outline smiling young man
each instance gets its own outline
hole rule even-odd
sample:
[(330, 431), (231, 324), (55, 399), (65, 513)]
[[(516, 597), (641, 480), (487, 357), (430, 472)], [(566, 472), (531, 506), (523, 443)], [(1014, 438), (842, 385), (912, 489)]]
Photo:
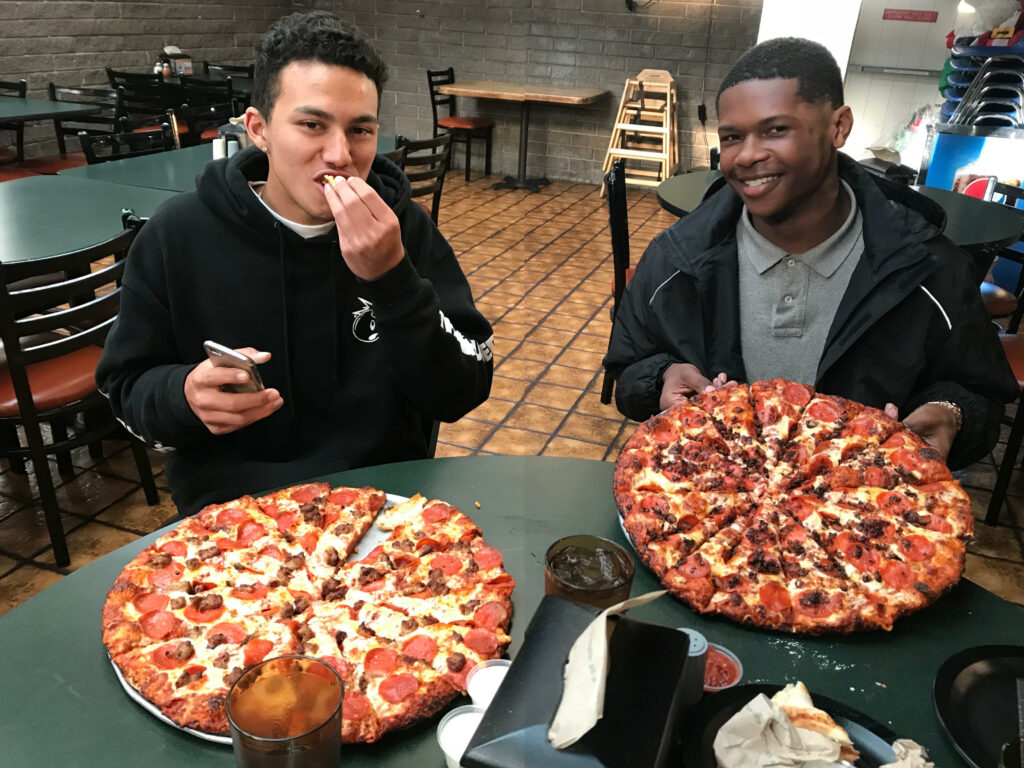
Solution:
[[(275, 23), (257, 44), (253, 101), (244, 118), (253, 146), (227, 160), (208, 163), (194, 191), (169, 201), (141, 231), (128, 257), (120, 311), (97, 371), (97, 381), (124, 425), (154, 446), (173, 449), (166, 472), (180, 514), (193, 514), (203, 505), (353, 467), (424, 457), (433, 421), (454, 421), (487, 398), (493, 373), (491, 327), (474, 307), (470, 290), (453, 252), (423, 209), (411, 201), (408, 179), (392, 162), (376, 156), (380, 96), (387, 69), (383, 61), (361, 33), (327, 13), (289, 15)], [(209, 363), (202, 346), (208, 339), (249, 354), (258, 362), (266, 390), (243, 394), (221, 391), (223, 385), (244, 383), (248, 375)]]
[(639, 421), (692, 395), (732, 380), (750, 381), (778, 376), (815, 385), (816, 389), (888, 410), (935, 447), (955, 468), (979, 459), (996, 443), (1003, 404), (1016, 396), (1017, 386), (980, 300), (970, 258), (941, 234), (946, 216), (937, 205), (906, 187), (872, 177), (841, 152), (854, 122), (851, 109), (843, 103), (842, 78), (826, 48), (807, 40), (786, 38), (768, 41), (747, 52), (724, 79), (717, 100), (723, 186), (686, 217), (653, 239), (628, 285), (616, 317), (605, 366), (617, 379), (616, 399), (620, 412)]

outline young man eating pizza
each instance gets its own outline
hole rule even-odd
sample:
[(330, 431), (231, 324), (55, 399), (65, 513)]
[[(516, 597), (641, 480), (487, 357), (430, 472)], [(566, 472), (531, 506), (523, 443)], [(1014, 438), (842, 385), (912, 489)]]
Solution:
[[(253, 104), (245, 113), (245, 126), (254, 146), (225, 161), (210, 163), (197, 181), (197, 190), (169, 201), (141, 231), (129, 255), (119, 314), (97, 370), (97, 382), (125, 426), (152, 445), (174, 449), (166, 469), (180, 514), (193, 514), (206, 504), (356, 466), (425, 457), (432, 422), (456, 420), (488, 397), (492, 374), (492, 333), (488, 322), (474, 307), (469, 286), (449, 245), (419, 205), (411, 201), (408, 179), (392, 162), (376, 156), (379, 105), (387, 65), (356, 29), (325, 12), (297, 13), (277, 21), (257, 44)], [(203, 352), (208, 339), (250, 355), (259, 365), (265, 390), (246, 393), (221, 391), (225, 385), (246, 383), (249, 375), (234, 368), (214, 367)]]
[(942, 235), (945, 217), (940, 207), (908, 188), (873, 178), (841, 152), (853, 125), (852, 111), (843, 101), (842, 77), (827, 49), (807, 40), (787, 38), (768, 41), (747, 52), (724, 79), (717, 98), (722, 172), (726, 183), (689, 215), (656, 237), (639, 263), (618, 311), (604, 366), (617, 378), (616, 401), (620, 412), (639, 421), (692, 395), (719, 387), (731, 380), (752, 381), (779, 376), (904, 416), (904, 424), (927, 441), (955, 468), (979, 459), (996, 443), (1003, 404), (1015, 398), (1018, 388), (981, 302), (970, 257)]

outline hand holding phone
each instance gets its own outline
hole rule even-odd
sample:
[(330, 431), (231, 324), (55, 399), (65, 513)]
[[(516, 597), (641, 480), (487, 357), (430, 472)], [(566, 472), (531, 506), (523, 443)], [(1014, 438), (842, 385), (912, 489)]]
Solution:
[(222, 367), (233, 368), (246, 372), (249, 377), (248, 381), (236, 384), (227, 384), (221, 385), (221, 391), (239, 394), (263, 391), (265, 388), (254, 360), (247, 355), (212, 341), (206, 340), (203, 345), (209, 359), (215, 367)]

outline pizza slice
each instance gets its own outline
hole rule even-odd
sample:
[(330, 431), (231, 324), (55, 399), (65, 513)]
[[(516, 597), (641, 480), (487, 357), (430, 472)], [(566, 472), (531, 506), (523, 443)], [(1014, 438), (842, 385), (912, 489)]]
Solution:
[(860, 755), (846, 731), (834, 721), (830, 715), (814, 706), (809, 692), (802, 682), (790, 684), (771, 697), (771, 702), (781, 708), (795, 728), (807, 730), (823, 735), (840, 746), (839, 759), (852, 763), (858, 759)]
[(814, 397), (813, 387), (779, 378), (755, 381), (750, 386), (755, 416), (761, 439), (769, 453), (771, 459), (777, 460), (784, 445), (788, 443), (796, 430), (803, 410)]
[(789, 444), (785, 449), (783, 459), (791, 464), (799, 466), (806, 463), (810, 456), (820, 443), (840, 437), (846, 425), (858, 416), (863, 409), (862, 405), (838, 396), (828, 395), (818, 392), (803, 410)]
[(662, 583), (696, 610), (705, 612), (718, 589), (715, 578), (728, 570), (726, 565), (751, 521), (749, 515), (738, 518), (706, 540), (694, 551), (683, 559), (676, 559), (676, 564), (668, 569), (661, 577)]
[(646, 546), (651, 540), (665, 538), (676, 533), (687, 533), (701, 526), (709, 519), (713, 527), (712, 533), (722, 527), (731, 523), (738, 514), (745, 514), (750, 508), (751, 502), (749, 496), (744, 494), (693, 491), (672, 495), (645, 492), (636, 494), (620, 494), (615, 498), (623, 518), (623, 526), (638, 550)]
[(900, 429), (878, 446), (867, 449), (861, 457), (863, 461), (880, 466), (891, 465), (904, 482), (911, 485), (921, 485), (951, 480), (952, 476), (940, 454), (919, 436), (907, 429)]
[(751, 397), (751, 388), (746, 384), (732, 384), (694, 396), (690, 401), (709, 414), (721, 434), (725, 437), (729, 447), (729, 458), (752, 471), (760, 471), (764, 467), (768, 457), (768, 451), (762, 442)]
[(711, 448), (724, 454), (728, 454), (728, 447), (722, 434), (713, 422), (708, 413), (690, 402), (683, 402), (675, 405), (661, 413), (642, 423), (635, 434), (636, 444), (645, 446), (653, 453), (669, 454), (673, 452), (673, 447), (684, 441), (694, 441), (707, 444)]
[(954, 479), (917, 486), (898, 484), (890, 488), (862, 486), (858, 487), (842, 487), (826, 491), (822, 497), (838, 505), (852, 506), (857, 509), (861, 517), (879, 517), (885, 520), (891, 520), (909, 528), (921, 528), (953, 536), (966, 542), (973, 536), (974, 520), (970, 499)]
[(386, 502), (386, 493), (370, 487), (354, 488), (341, 487), (332, 489), (323, 501), (321, 525), (323, 529), (312, 552), (307, 559), (306, 566), (314, 580), (320, 584), (333, 577), (338, 569), (356, 547)]
[(289, 543), (297, 542), (308, 555), (312, 554), (323, 531), (324, 508), (330, 489), (330, 483), (319, 482), (298, 485), (278, 490), (257, 499), (257, 503), (264, 514), (273, 519), (279, 532)]

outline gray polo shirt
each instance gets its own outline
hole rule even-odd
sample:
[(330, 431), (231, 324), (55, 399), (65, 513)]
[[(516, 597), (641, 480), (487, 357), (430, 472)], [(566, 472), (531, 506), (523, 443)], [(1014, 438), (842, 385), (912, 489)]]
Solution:
[(840, 179), (842, 188), (851, 200), (851, 211), (841, 227), (826, 240), (802, 254), (790, 254), (770, 242), (756, 231), (745, 207), (736, 230), (738, 251), (740, 315), (742, 353), (749, 381), (779, 376), (813, 385), (829, 329), (837, 308), (863, 251), (862, 219), (852, 189)]

